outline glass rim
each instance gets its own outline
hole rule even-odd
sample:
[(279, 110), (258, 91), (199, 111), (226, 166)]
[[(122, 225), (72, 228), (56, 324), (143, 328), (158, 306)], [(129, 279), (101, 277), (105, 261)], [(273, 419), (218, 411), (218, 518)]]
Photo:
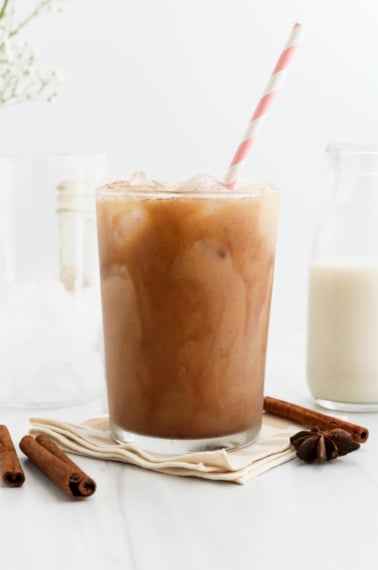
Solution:
[(362, 143), (331, 143), (326, 148), (326, 152), (329, 154), (337, 153), (344, 154), (352, 155), (367, 154), (378, 154), (378, 144)]
[(200, 190), (194, 191), (187, 191), (183, 190), (178, 187), (176, 189), (171, 187), (163, 188), (160, 186), (155, 186), (146, 184), (138, 185), (127, 185), (127, 181), (121, 181), (101, 186), (96, 189), (96, 198), (128, 196), (138, 198), (170, 198), (191, 199), (195, 198), (200, 199), (209, 199), (213, 198), (220, 199), (256, 198), (264, 194), (278, 194), (280, 191), (272, 182), (253, 182), (253, 188), (244, 186), (239, 189), (233, 190), (227, 188), (223, 191), (204, 191)]

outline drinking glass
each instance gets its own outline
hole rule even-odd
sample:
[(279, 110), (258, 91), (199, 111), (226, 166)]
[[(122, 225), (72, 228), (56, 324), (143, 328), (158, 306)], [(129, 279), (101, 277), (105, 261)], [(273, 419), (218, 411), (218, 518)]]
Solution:
[(278, 215), (278, 191), (259, 185), (231, 191), (219, 183), (214, 185), (205, 177), (179, 187), (157, 183), (143, 183), (133, 186), (127, 183), (114, 183), (100, 189), (97, 194), (97, 209), (107, 384), (111, 431), (116, 441), (137, 443), (144, 449), (167, 453), (182, 453), (199, 450), (243, 446), (253, 441), (259, 432), (262, 416), (264, 373)]
[(89, 154), (0, 155), (0, 404), (4, 406), (37, 407), (63, 406), (82, 402), (100, 393), (104, 378), (101, 350), (101, 318), (98, 277), (97, 240), (95, 222), (95, 188), (106, 181), (107, 160), (105, 156)]

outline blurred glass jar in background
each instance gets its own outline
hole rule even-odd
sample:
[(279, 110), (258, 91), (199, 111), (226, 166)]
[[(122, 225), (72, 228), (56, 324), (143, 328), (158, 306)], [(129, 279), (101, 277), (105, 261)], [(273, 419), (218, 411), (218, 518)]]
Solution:
[(73, 154), (29, 155), (0, 155), (0, 405), (27, 407), (47, 407), (77, 404), (98, 395), (104, 386), (101, 322), (95, 215), (95, 189), (106, 181), (107, 161), (103, 155)]
[(329, 409), (352, 411), (378, 411), (378, 146), (368, 145), (330, 145), (327, 151), (334, 189), (333, 198), (315, 240), (309, 273), (307, 360), (307, 377), (311, 392), (318, 404)]

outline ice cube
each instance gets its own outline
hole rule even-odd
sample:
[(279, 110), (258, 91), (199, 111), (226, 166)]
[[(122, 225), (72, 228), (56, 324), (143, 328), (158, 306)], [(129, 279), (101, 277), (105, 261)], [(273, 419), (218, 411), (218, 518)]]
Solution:
[(127, 241), (136, 237), (146, 226), (149, 222), (149, 217), (147, 211), (143, 206), (136, 203), (132, 203), (122, 211), (118, 212), (114, 217), (112, 226), (114, 239), (116, 243), (119, 247), (124, 247)]
[(152, 180), (149, 186), (152, 189), (158, 192), (176, 192), (180, 190), (180, 185), (173, 181), (169, 180), (164, 180), (160, 181)]
[(130, 185), (135, 186), (140, 186), (144, 185), (148, 182), (144, 172), (140, 171), (136, 171), (138, 172), (133, 173), (129, 180)]
[(208, 175), (197, 175), (180, 184), (180, 190), (184, 192), (203, 192), (210, 193), (221, 192), (223, 193), (229, 190), (219, 181), (213, 177)]
[(225, 260), (230, 254), (229, 250), (225, 245), (220, 242), (213, 239), (207, 238), (203, 238), (197, 243), (203, 253), (210, 258), (218, 261), (221, 260)]
[(88, 289), (79, 293), (66, 292), (61, 282), (52, 280), (48, 275), (39, 275), (27, 282), (15, 284), (10, 290), (5, 302), (0, 304), (0, 375), (2, 382), (0, 393), (0, 401), (16, 405), (26, 405), (33, 403), (40, 405), (49, 403), (53, 405), (60, 403), (77, 401), (80, 394), (85, 394), (90, 397), (99, 390), (102, 380), (103, 371), (99, 347), (101, 317), (99, 296), (98, 291)]

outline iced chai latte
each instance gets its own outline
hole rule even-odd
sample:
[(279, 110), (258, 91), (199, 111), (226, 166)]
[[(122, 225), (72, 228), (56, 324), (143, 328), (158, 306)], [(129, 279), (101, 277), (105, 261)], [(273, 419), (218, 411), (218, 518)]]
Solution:
[(146, 449), (166, 452), (178, 452), (244, 445), (255, 438), (261, 425), (265, 361), (278, 213), (278, 192), (255, 184), (231, 191), (210, 177), (198, 177), (180, 185), (142, 182), (136, 185), (125, 182), (111, 184), (97, 191), (97, 208), (108, 399), (112, 434), (117, 441), (137, 441)]

